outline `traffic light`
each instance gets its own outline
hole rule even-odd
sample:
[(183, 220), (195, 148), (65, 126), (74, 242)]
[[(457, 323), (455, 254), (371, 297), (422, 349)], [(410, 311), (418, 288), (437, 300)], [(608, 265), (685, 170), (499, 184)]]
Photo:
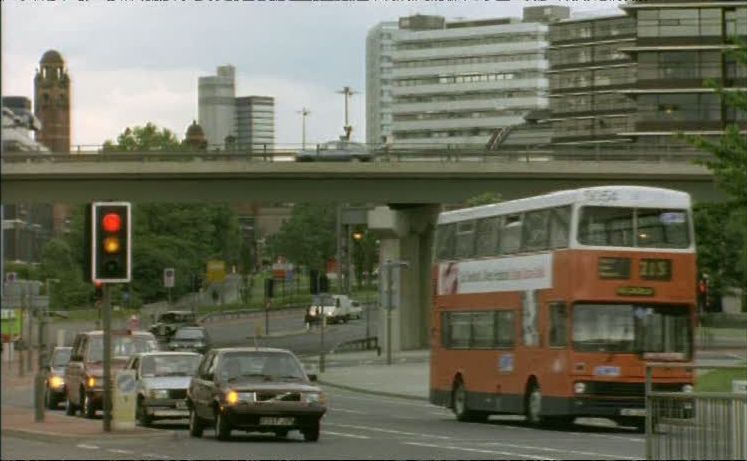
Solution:
[(131, 208), (129, 202), (94, 202), (91, 208), (91, 243), (92, 277), (93, 282), (116, 283), (126, 283), (131, 281)]

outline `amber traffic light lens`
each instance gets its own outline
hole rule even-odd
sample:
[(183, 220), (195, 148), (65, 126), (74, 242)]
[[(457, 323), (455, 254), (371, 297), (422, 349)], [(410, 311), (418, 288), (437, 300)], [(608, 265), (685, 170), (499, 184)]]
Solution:
[(105, 231), (110, 233), (117, 232), (121, 230), (122, 221), (120, 215), (116, 213), (108, 213), (103, 217), (102, 222), (102, 226)]
[(107, 237), (104, 241), (103, 246), (104, 244), (104, 251), (109, 254), (114, 254), (119, 252), (121, 248), (120, 242), (118, 238), (114, 237)]

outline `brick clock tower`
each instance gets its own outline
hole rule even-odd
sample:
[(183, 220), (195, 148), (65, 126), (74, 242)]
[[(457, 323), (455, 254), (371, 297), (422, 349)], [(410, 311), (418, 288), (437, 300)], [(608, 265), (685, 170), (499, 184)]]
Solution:
[[(71, 143), (71, 82), (62, 56), (55, 50), (49, 50), (43, 54), (34, 81), (34, 113), (41, 123), (41, 130), (36, 132), (36, 140), (45, 146), (54, 154), (69, 154)], [(56, 202), (52, 207), (52, 235), (58, 236), (66, 232), (70, 209), (68, 205)]]
[(70, 135), (71, 131), (70, 118), (70, 79), (62, 57), (56, 50), (48, 50), (41, 58), (40, 67), (37, 71), (34, 82), (34, 113), (41, 123), (41, 130), (37, 132), (37, 141), (49, 148), (52, 153), (70, 153)]

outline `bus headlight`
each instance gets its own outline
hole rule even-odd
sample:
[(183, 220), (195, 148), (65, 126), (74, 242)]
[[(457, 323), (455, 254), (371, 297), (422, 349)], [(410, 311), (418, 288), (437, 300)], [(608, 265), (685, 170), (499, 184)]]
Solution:
[(576, 382), (574, 385), (574, 393), (578, 394), (582, 394), (585, 392), (586, 388), (586, 386), (584, 382)]
[(681, 391), (684, 393), (692, 393), (694, 389), (692, 385), (690, 384), (685, 384), (684, 386), (683, 384)]

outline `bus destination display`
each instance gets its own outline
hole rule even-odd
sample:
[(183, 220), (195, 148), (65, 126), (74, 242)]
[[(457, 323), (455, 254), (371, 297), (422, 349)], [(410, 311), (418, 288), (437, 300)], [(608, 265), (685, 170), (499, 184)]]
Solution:
[(599, 260), (599, 264), (598, 268), (599, 272), (599, 277), (602, 279), (630, 279), (631, 259), (626, 258), (600, 257)]

